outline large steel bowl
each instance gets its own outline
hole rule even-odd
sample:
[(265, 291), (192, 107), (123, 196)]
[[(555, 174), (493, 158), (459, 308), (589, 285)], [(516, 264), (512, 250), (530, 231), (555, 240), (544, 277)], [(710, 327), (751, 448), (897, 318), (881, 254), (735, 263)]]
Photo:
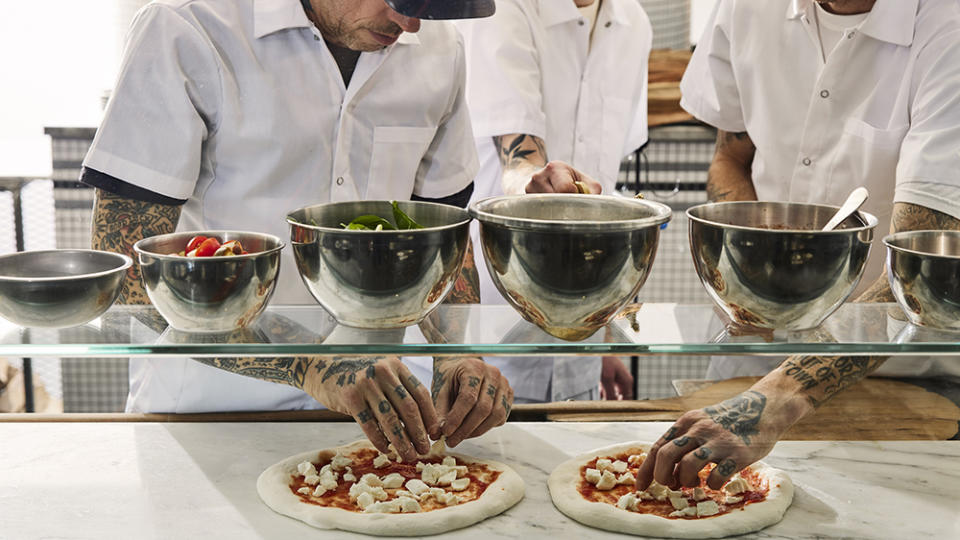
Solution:
[(930, 231), (899, 232), (882, 239), (887, 249), (887, 275), (895, 298), (911, 323), (943, 330), (960, 331), (960, 231)]
[(469, 211), (480, 223), (481, 244), (492, 281), (508, 302), (525, 318), (555, 337), (572, 341), (585, 339), (607, 323), (624, 304), (632, 300), (646, 280), (655, 256), (661, 226), (671, 218), (670, 208), (657, 202), (609, 196), (560, 194), (530, 194), (489, 198), (472, 204)]
[(798, 203), (745, 201), (702, 204), (688, 209), (690, 246), (696, 270), (709, 296), (738, 325), (779, 330), (802, 330), (816, 327), (847, 299), (859, 281), (864, 269), (877, 220), (873, 215), (857, 212), (832, 231), (820, 231), (839, 207)]
[[(192, 231), (153, 236), (138, 241), (134, 246), (140, 265), (142, 280), (152, 304), (174, 329), (186, 332), (203, 333), (229, 332), (249, 325), (262, 313), (274, 291), (280, 264), (280, 253), (285, 244), (275, 236), (260, 233), (228, 231)], [(242, 255), (209, 257), (187, 257), (178, 255), (194, 235), (213, 236), (221, 241), (238, 240), (249, 254)]]
[(62, 328), (83, 324), (101, 315), (115, 302), (121, 291), (125, 274), (133, 261), (125, 255), (95, 250), (64, 250), (22, 251), (0, 257), (0, 316), (20, 326)]
[(341, 226), (361, 215), (373, 214), (389, 219), (393, 211), (390, 201), (353, 201), (315, 205), (295, 210), (288, 215), (292, 246), (299, 273), (311, 294), (340, 324), (363, 328), (398, 328), (419, 323), (452, 289), (461, 269), (467, 247), (470, 217), (464, 209), (442, 204), (408, 201), (398, 203), (400, 209), (425, 228), (406, 230), (347, 230)]

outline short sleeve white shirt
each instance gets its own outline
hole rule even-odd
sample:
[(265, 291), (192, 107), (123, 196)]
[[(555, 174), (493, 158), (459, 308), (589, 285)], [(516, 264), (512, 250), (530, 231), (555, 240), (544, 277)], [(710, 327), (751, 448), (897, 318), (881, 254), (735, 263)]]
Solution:
[[(719, 0), (682, 81), (682, 107), (701, 120), (727, 132), (747, 132), (757, 147), (751, 174), (759, 199), (840, 204), (853, 188), (864, 184), (871, 194), (863, 209), (881, 218), (875, 234), (881, 239), (888, 230), (894, 201), (917, 204), (960, 218), (960, 4), (954, 0), (878, 0), (859, 28), (847, 30), (829, 56), (824, 55), (817, 35), (813, 0)], [(863, 284), (871, 282), (881, 274), (885, 251), (875, 242)]]
[(604, 0), (597, 14), (591, 43), (591, 25), (571, 0), (499, 0), (493, 17), (455, 22), (464, 36), (467, 52), (467, 99), (471, 112), (482, 170), (476, 181), (474, 200), (502, 193), (499, 161), (491, 140), (493, 136), (515, 133), (532, 134), (544, 140), (549, 159), (565, 161), (589, 174), (601, 183), (606, 194), (614, 190), (622, 157), (642, 145), (647, 137), (646, 113), (648, 59), (652, 41), (652, 30), (648, 18), (636, 0)]
[[(345, 87), (336, 62), (297, 0), (159, 0), (141, 9), (130, 32), (121, 71), (102, 123), (84, 165), (159, 194), (186, 201), (178, 229), (242, 229), (271, 233), (287, 239), (286, 213), (303, 206), (325, 202), (364, 199), (409, 199), (411, 194), (435, 198), (458, 193), (471, 182), (478, 169), (469, 116), (465, 103), (465, 64), (462, 40), (449, 22), (424, 21), (418, 34), (403, 33), (397, 43), (379, 51), (361, 54), (349, 86)], [(274, 303), (315, 303), (299, 278), (290, 250), (285, 250)]]

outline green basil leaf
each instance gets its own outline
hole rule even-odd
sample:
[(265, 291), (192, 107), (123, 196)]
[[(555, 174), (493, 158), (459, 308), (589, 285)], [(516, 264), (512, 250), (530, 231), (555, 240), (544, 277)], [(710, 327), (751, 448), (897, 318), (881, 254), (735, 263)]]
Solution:
[(356, 230), (376, 230), (378, 225), (384, 230), (396, 230), (396, 227), (384, 218), (376, 215), (361, 215), (356, 218), (346, 225), (345, 229)]
[(397, 201), (392, 201), (392, 206), (394, 218), (397, 224), (397, 229), (401, 230), (418, 229), (425, 228), (411, 218), (399, 208)]

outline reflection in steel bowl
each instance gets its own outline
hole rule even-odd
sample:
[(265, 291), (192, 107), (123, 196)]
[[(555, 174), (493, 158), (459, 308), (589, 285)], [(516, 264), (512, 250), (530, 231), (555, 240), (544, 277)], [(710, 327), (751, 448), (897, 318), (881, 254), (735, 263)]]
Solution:
[(498, 290), (523, 317), (553, 336), (572, 341), (584, 339), (606, 324), (622, 306), (634, 298), (646, 279), (654, 259), (661, 226), (671, 218), (670, 209), (661, 203), (617, 197), (564, 194), (533, 194), (518, 196), (502, 196), (475, 202), (469, 210), (481, 223), (480, 234), (489, 273)]
[(462, 265), (469, 236), (469, 216), (463, 209), (443, 204), (407, 201), (399, 203), (400, 208), (425, 228), (406, 230), (345, 230), (341, 225), (361, 215), (391, 215), (391, 201), (352, 201), (311, 206), (291, 212), (288, 217), (294, 254), (301, 277), (314, 298), (342, 324), (362, 328), (396, 328), (418, 323), (450, 292)]
[(911, 323), (942, 330), (960, 331), (960, 231), (906, 231), (887, 236), (883, 241), (887, 248), (887, 273), (894, 296)]
[(819, 231), (838, 208), (830, 206), (796, 203), (746, 201), (742, 202), (710, 203), (688, 209), (690, 246), (696, 270), (707, 292), (732, 321), (741, 325), (767, 329), (800, 330), (816, 327), (851, 294), (859, 281), (868, 255), (876, 218), (863, 212), (852, 215), (837, 230)]

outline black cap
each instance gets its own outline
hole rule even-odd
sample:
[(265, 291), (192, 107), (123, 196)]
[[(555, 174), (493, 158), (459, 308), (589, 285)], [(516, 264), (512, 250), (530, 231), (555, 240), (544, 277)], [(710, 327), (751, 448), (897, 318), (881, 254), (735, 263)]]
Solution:
[(459, 19), (487, 17), (495, 13), (495, 0), (384, 0), (393, 9), (403, 15), (420, 19)]

